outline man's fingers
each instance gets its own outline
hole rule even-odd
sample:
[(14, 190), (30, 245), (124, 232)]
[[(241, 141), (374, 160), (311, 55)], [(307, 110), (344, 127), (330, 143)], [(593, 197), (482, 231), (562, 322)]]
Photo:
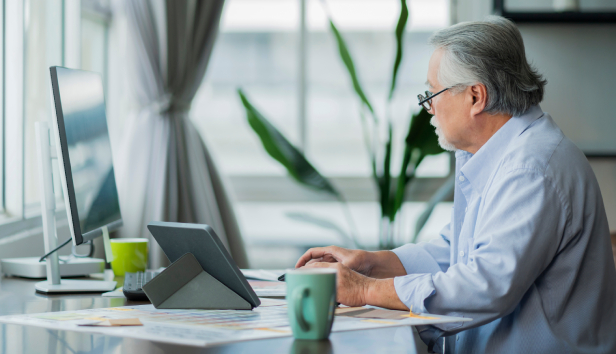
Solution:
[(306, 265), (314, 263), (323, 261), (323, 257), (319, 257), (321, 258), (312, 259), (306, 263)]
[(334, 262), (338, 262), (338, 259), (332, 254), (326, 254), (322, 257), (322, 261), (324, 262), (328, 262), (332, 263)]
[(334, 251), (334, 247), (331, 246), (327, 247), (320, 247), (312, 248), (305, 252), (299, 259), (295, 267), (297, 268), (301, 267), (305, 265), (309, 262), (314, 259), (322, 259), (329, 262), (335, 262), (336, 258), (332, 254)]
[(323, 248), (311, 248), (302, 255), (299, 259), (294, 268), (298, 268), (303, 266), (307, 264), (310, 260), (315, 259), (321, 258), (324, 253)]
[(304, 268), (336, 268), (338, 267), (338, 263), (318, 262), (313, 262), (315, 263), (311, 263), (304, 266)]
[(326, 254), (322, 257), (312, 259), (305, 264), (309, 264), (317, 262), (323, 262), (334, 263), (339, 261), (331, 255), (330, 254)]

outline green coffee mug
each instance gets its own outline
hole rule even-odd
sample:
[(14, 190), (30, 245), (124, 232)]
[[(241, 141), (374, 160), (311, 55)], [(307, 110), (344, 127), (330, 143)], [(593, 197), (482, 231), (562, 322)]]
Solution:
[(336, 300), (336, 270), (325, 268), (313, 268), (301, 269), (288, 269), (285, 276), (287, 288), (287, 295), (288, 315), (293, 334), (296, 339), (306, 339), (319, 340), (328, 338), (330, 333), (333, 322)]
[(148, 239), (144, 238), (119, 238), (110, 240), (113, 257), (111, 264), (113, 271), (116, 276), (124, 276), (126, 272), (130, 272), (145, 271), (146, 269), (148, 258)]

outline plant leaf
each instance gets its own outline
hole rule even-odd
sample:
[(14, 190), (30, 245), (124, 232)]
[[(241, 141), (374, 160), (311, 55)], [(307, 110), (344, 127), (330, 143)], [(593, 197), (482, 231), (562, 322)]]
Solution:
[(423, 227), (429, 218), (436, 205), (441, 202), (448, 198), (452, 195), (455, 185), (454, 175), (452, 174), (446, 181), (435, 193), (427, 203), (424, 211), (419, 217), (417, 221), (415, 226), (415, 230), (413, 238), (411, 242), (415, 243), (420, 232)]
[(407, 5), (405, 0), (400, 0), (401, 4), (401, 10), (399, 19), (397, 24), (395, 33), (397, 46), (396, 55), (394, 63), (391, 84), (389, 95), (389, 100), (391, 100), (395, 89), (397, 76), (400, 64), (402, 59), (403, 49), (403, 40), (405, 29), (408, 19), (409, 13)]
[[(406, 190), (406, 186), (414, 177), (414, 169), (411, 174), (403, 173), (401, 169), (401, 172), (397, 180), (397, 184), (395, 193), (392, 204), (391, 209), (394, 214), (395, 215), (400, 208), (404, 200)], [(401, 168), (407, 169), (410, 163), (412, 158), (412, 154), (413, 150), (407, 145), (405, 148), (403, 159), (402, 166)]]
[(362, 88), (356, 73), (354, 63), (347, 46), (342, 36), (330, 18), (329, 21), (331, 29), (334, 35), (338, 45), (339, 52), (341, 59), (347, 70), (352, 81), (353, 87), (362, 102), (368, 109), (371, 113), (374, 120), (377, 121), (377, 118), (374, 110)]
[(407, 185), (414, 178), (416, 169), (423, 160), (425, 156), (437, 154), (444, 152), (438, 143), (438, 138), (435, 132), (435, 128), (430, 124), (431, 115), (422, 108), (419, 112), (412, 117), (405, 143), (405, 149), (399, 176), (397, 182), (397, 186), (391, 211), (392, 215), (395, 215), (403, 203)]
[(325, 192), (339, 199), (342, 198), (340, 194), (329, 181), (329, 180), (320, 174), (298, 149), (289, 142), (248, 100), (240, 88), (238, 93), (246, 111), (248, 122), (260, 139), (267, 153), (273, 158), (283, 165), (291, 176), (297, 181), (302, 184), (313, 189)]
[(419, 148), (423, 155), (432, 155), (441, 153), (445, 151), (438, 143), (438, 138), (436, 134), (435, 129), (430, 123), (432, 116), (422, 108), (417, 114), (413, 116), (406, 139), (406, 145), (412, 148)]
[(392, 145), (392, 140), (393, 130), (391, 122), (389, 122), (388, 127), (388, 139), (386, 143), (385, 150), (385, 154), (383, 162), (383, 175), (378, 178), (378, 183), (380, 191), (380, 202), (381, 206), (382, 216), (388, 216), (392, 221), (395, 213), (391, 213), (390, 207), (391, 187), (391, 167)]

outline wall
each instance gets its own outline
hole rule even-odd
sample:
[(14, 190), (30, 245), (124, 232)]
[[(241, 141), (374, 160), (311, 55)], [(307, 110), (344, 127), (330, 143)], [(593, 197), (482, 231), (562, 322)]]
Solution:
[[(616, 77), (616, 24), (524, 24), (519, 27), (524, 39), (528, 58), (545, 76), (548, 81), (545, 98), (541, 105), (544, 111), (549, 112), (567, 136), (573, 140), (583, 151), (614, 151), (616, 144), (616, 101), (613, 97)], [(600, 185), (611, 230), (616, 229), (616, 158), (608, 159), (591, 158), (590, 161)]]
[(613, 88), (616, 81), (616, 24), (522, 24), (518, 26), (524, 39), (528, 59), (548, 80), (544, 101), (541, 105), (544, 111), (549, 112), (567, 136), (572, 140), (585, 152), (607, 152), (616, 153), (616, 140), (613, 135), (616, 130), (616, 102), (613, 98)]

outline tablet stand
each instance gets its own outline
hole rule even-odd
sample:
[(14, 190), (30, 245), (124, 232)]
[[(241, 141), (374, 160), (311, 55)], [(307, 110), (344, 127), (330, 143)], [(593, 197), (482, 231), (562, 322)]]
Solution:
[(143, 286), (143, 290), (156, 309), (201, 309), (252, 310), (251, 304), (205, 271), (192, 253), (186, 253), (162, 272)]

